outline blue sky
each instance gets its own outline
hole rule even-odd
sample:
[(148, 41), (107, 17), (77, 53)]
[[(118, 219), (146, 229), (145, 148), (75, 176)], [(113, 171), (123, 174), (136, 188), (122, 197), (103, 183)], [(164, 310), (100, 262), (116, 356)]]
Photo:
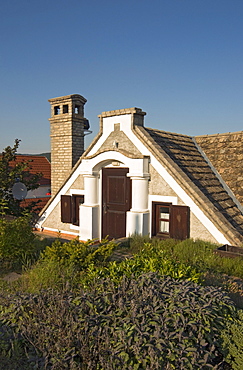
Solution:
[(142, 108), (146, 113), (145, 126), (191, 135), (197, 135), (239, 131), (243, 128), (243, 0), (237, 0), (106, 0), (58, 0), (27, 1), (12, 0), (2, 1), (0, 8), (0, 151), (8, 145), (12, 146), (15, 138), (21, 139), (19, 153), (42, 153), (50, 150), (49, 126), (50, 109), (48, 99), (69, 94), (81, 94), (88, 100), (85, 106), (85, 115), (89, 120), (93, 133), (85, 138), (87, 146), (98, 132), (99, 127), (98, 114), (107, 110), (135, 107)]

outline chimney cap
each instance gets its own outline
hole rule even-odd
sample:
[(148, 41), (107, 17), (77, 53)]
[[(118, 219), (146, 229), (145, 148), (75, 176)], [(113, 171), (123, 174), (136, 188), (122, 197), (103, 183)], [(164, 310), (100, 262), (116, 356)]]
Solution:
[(84, 104), (88, 101), (82, 96), (78, 94), (72, 94), (70, 95), (62, 96), (60, 97), (52, 98), (48, 100), (51, 104), (55, 103), (55, 104), (59, 102), (70, 101), (70, 100), (74, 101), (78, 101)]
[(135, 107), (131, 108), (121, 109), (115, 110), (102, 112), (101, 115), (97, 116), (100, 118), (115, 116), (123, 115), (128, 114), (135, 114), (143, 116), (147, 115), (146, 114), (146, 112), (143, 112), (141, 108), (138, 108)]

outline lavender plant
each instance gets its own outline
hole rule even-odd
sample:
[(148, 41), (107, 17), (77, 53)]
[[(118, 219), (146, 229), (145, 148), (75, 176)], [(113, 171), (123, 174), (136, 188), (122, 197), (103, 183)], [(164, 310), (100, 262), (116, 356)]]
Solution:
[(148, 273), (136, 278), (124, 278), (119, 284), (115, 284), (109, 279), (100, 280), (90, 291), (70, 292), (70, 286), (61, 292), (50, 290), (44, 291), (39, 294), (20, 294), (9, 297), (1, 307), (0, 319), (7, 325), (11, 325), (43, 355), (46, 368), (57, 369), (67, 369), (107, 370), (120, 369), (124, 370), (187, 369), (222, 369), (226, 363), (224, 359), (227, 354), (227, 348), (223, 349), (220, 333), (224, 327), (227, 320), (234, 318), (235, 312), (232, 302), (222, 290), (209, 287), (203, 287), (189, 281), (182, 281), (167, 277), (160, 277), (155, 273)]

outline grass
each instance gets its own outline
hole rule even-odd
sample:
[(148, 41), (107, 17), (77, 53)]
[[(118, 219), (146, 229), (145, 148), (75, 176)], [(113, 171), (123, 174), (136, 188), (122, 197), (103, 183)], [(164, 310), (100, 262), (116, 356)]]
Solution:
[(34, 252), (30, 254), (30, 253), (26, 254), (28, 253), (23, 252), (20, 257), (13, 260), (14, 259), (0, 259), (0, 278), (9, 273), (13, 271), (18, 273), (22, 273), (22, 272), (30, 269), (38, 260), (42, 251), (44, 251), (46, 247), (52, 244), (53, 240), (49, 239), (42, 239), (38, 237), (36, 237), (34, 241)]

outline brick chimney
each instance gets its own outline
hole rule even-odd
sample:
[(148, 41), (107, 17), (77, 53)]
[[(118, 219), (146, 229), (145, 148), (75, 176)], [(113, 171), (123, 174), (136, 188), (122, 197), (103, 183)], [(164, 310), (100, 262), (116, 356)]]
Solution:
[(51, 107), (50, 129), (51, 145), (51, 186), (52, 196), (56, 193), (84, 151), (84, 128), (87, 127), (87, 121), (84, 117), (84, 105), (87, 100), (81, 95), (74, 94), (71, 95), (55, 98), (49, 100)]

